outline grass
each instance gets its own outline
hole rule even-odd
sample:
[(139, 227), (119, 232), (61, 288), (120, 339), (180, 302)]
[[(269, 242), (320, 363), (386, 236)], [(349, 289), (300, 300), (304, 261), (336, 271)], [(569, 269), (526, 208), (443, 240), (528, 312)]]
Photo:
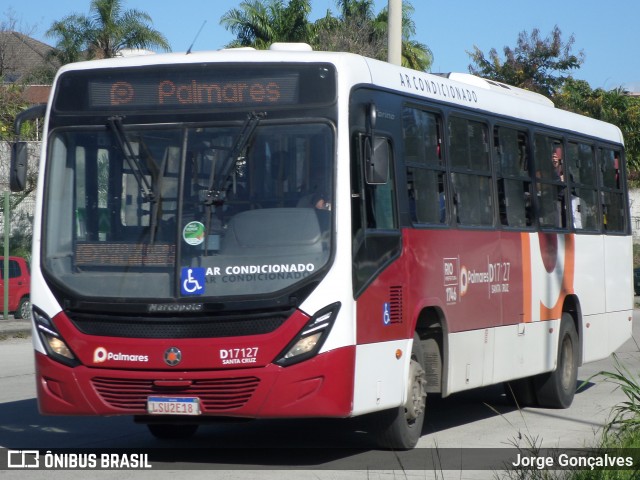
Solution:
[[(521, 480), (636, 480), (640, 479), (640, 465), (637, 454), (640, 454), (640, 376), (627, 368), (614, 353), (614, 366), (613, 371), (601, 371), (583, 383), (585, 384), (595, 379), (600, 379), (606, 383), (613, 384), (623, 392), (626, 398), (612, 409), (610, 419), (604, 429), (598, 443), (594, 448), (594, 456), (603, 456), (606, 451), (610, 456), (626, 458), (636, 453), (634, 466), (629, 468), (609, 469), (596, 466), (593, 470), (586, 469), (580, 470), (551, 470), (537, 469), (533, 467), (523, 468), (516, 468), (494, 475), (498, 479)], [(536, 456), (540, 455), (539, 439), (528, 434), (523, 435), (519, 433), (517, 438), (512, 443), (524, 456)], [(561, 453), (559, 449), (554, 455), (555, 465)]]

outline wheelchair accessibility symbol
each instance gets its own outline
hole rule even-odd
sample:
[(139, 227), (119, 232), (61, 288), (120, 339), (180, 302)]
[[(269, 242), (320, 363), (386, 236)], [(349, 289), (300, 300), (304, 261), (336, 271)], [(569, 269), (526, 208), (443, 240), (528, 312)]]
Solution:
[(384, 325), (389, 325), (391, 322), (391, 312), (390, 303), (386, 302), (383, 305), (383, 321)]
[(205, 279), (206, 269), (194, 267), (187, 267), (181, 269), (181, 291), (182, 295), (202, 295), (205, 290)]

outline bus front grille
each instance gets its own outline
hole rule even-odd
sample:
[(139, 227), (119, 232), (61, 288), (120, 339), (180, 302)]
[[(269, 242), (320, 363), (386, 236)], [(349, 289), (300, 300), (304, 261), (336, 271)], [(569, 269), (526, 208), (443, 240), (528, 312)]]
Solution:
[(252, 376), (243, 377), (216, 379), (201, 379), (191, 381), (189, 385), (179, 388), (167, 388), (156, 385), (157, 381), (149, 379), (129, 379), (102, 377), (96, 377), (92, 379), (92, 385), (103, 401), (113, 408), (125, 410), (131, 413), (145, 413), (148, 396), (196, 397), (200, 399), (203, 413), (219, 413), (229, 411), (243, 407), (250, 399), (260, 383), (260, 379)]
[(84, 314), (66, 312), (68, 317), (79, 331), (87, 335), (134, 338), (214, 338), (266, 334), (274, 331), (286, 321), (289, 315), (264, 315), (225, 317), (199, 317), (191, 318), (177, 317), (169, 318), (121, 316), (101, 314)]

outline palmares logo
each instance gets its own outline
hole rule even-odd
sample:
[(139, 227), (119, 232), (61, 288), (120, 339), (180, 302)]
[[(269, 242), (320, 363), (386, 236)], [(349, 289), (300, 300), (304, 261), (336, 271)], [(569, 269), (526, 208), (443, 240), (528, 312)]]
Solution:
[(149, 358), (148, 355), (130, 354), (109, 352), (103, 347), (99, 347), (95, 349), (93, 359), (94, 363), (102, 363), (106, 361), (131, 362), (148, 362)]

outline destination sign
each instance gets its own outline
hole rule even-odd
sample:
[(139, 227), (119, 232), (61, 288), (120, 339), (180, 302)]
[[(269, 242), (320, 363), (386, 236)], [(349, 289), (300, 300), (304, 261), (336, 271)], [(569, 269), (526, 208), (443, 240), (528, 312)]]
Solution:
[(242, 107), (255, 108), (310, 104), (330, 104), (336, 100), (335, 67), (325, 64), (209, 64), (164, 65), (71, 71), (65, 72), (57, 83), (54, 104), (54, 112), (86, 113), (93, 112), (134, 111), (141, 114), (157, 111), (195, 110), (206, 110), (223, 107)]
[(191, 106), (268, 105), (293, 104), (298, 102), (298, 76), (294, 75), (272, 77), (227, 79), (217, 80), (210, 76), (202, 75), (184, 79), (157, 78), (105, 81), (97, 80), (89, 83), (90, 108), (102, 107), (153, 106), (174, 106), (178, 107)]

